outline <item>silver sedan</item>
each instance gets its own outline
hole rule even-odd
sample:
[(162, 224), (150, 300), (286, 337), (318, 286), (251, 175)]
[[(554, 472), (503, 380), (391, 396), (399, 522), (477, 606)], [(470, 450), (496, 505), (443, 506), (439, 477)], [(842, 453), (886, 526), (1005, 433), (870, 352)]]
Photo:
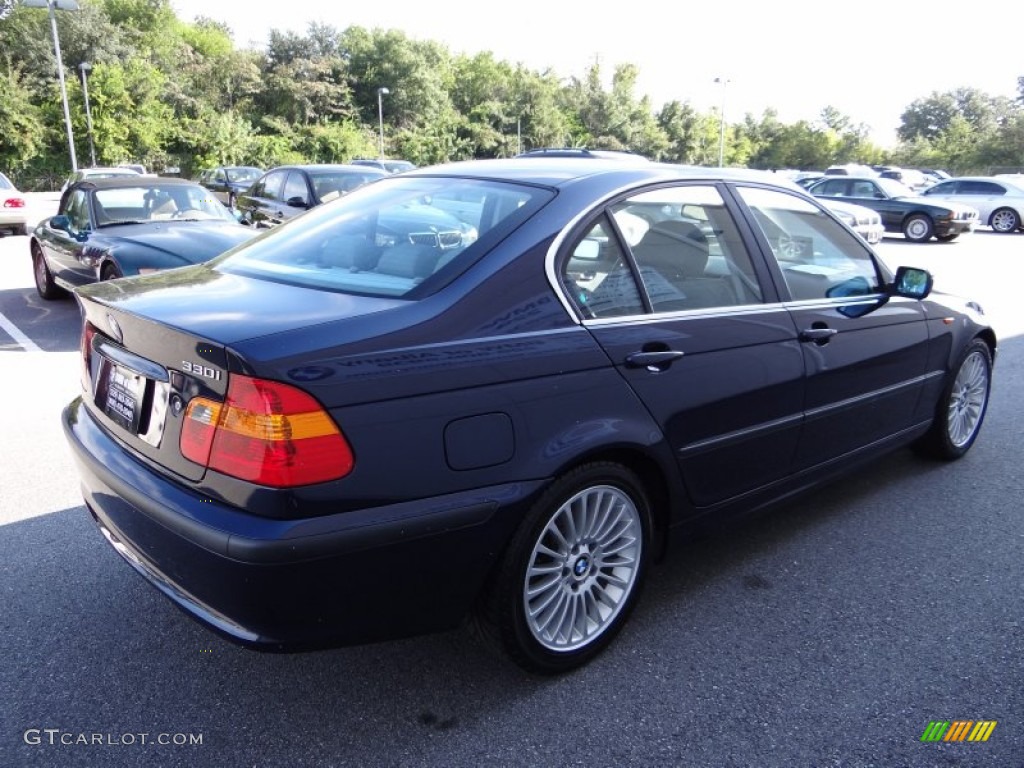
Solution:
[(967, 204), (979, 210), (979, 223), (989, 225), (995, 232), (1008, 233), (1024, 230), (1024, 178), (1019, 182), (1006, 178), (978, 176), (974, 177), (957, 177), (939, 183), (923, 192), (923, 196), (935, 201), (943, 201)]

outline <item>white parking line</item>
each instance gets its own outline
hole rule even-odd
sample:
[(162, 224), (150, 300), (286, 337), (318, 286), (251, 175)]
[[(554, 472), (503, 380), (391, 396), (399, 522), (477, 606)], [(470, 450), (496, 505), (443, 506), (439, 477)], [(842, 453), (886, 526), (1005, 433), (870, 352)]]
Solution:
[(18, 343), (25, 351), (34, 352), (38, 352), (43, 351), (33, 341), (20, 331), (17, 326), (0, 313), (0, 327)]

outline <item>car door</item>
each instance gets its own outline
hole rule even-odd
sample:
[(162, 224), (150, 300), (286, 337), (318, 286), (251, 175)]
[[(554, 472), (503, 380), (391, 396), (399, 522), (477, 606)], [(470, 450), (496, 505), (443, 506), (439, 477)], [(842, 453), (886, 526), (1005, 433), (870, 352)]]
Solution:
[(238, 206), (242, 210), (246, 222), (258, 228), (268, 228), (280, 223), (282, 203), (281, 196), (288, 170), (276, 170), (267, 173), (250, 191), (250, 193), (238, 199)]
[(754, 187), (738, 186), (735, 191), (748, 207), (795, 324), (803, 353), (806, 376), (803, 431), (794, 469), (807, 470), (900, 434), (914, 425), (914, 412), (926, 378), (929, 335), (921, 302), (886, 294), (888, 274), (868, 247), (815, 204), (794, 194)]
[(93, 228), (89, 211), (87, 190), (75, 189), (69, 193), (60, 211), (68, 220), (68, 230), (63, 230), (47, 225), (45, 238), (40, 240), (53, 276), (66, 284), (79, 285), (94, 282), (96, 277), (91, 261), (87, 263), (83, 261), (82, 256), (86, 241)]
[(719, 189), (709, 184), (680, 184), (651, 190), (620, 200), (587, 223), (561, 264), (561, 280), (587, 327), (660, 426), (669, 443), (693, 505), (705, 509), (788, 476), (798, 446), (803, 398), (803, 355), (790, 314), (778, 301), (764, 266), (755, 264)]

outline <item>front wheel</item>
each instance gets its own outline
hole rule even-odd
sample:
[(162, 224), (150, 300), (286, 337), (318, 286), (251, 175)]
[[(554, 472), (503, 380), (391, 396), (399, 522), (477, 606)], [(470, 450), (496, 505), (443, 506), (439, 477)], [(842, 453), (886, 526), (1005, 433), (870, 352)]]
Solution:
[(995, 232), (1002, 233), (1010, 233), (1014, 232), (1021, 227), (1021, 220), (1018, 214), (1014, 210), (1007, 208), (1002, 208), (993, 212), (989, 221), (991, 227)]
[(943, 389), (931, 429), (918, 443), (917, 448), (927, 455), (946, 460), (958, 459), (968, 452), (979, 432), (987, 409), (991, 384), (992, 355), (988, 345), (980, 339), (974, 339), (960, 357), (952, 377)]
[(903, 224), (903, 233), (907, 239), (913, 242), (926, 242), (933, 236), (934, 228), (931, 219), (923, 214), (916, 214), (909, 217)]
[(950, 242), (958, 238), (960, 233), (952, 233), (948, 234), (942, 235), (937, 235), (936, 239), (941, 242)]
[(556, 480), (526, 516), (500, 565), (482, 617), (484, 634), (494, 637), (513, 660), (528, 671), (544, 674), (560, 673), (579, 667), (601, 652), (620, 630), (637, 601), (649, 558), (652, 510), (640, 479), (630, 469), (618, 464), (601, 462), (582, 466)]
[(54, 300), (66, 296), (66, 291), (57, 285), (47, 264), (41, 248), (37, 243), (32, 243), (31, 250), (34, 279), (38, 294), (43, 300)]

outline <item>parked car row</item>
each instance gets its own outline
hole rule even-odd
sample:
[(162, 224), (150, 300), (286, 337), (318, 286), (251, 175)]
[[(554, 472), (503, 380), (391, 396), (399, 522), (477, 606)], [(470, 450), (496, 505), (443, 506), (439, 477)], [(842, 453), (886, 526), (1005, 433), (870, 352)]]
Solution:
[(978, 211), (969, 205), (930, 200), (915, 193), (898, 181), (877, 176), (828, 175), (817, 180), (807, 188), (811, 195), (830, 201), (844, 201), (870, 208), (880, 214), (885, 231), (900, 233), (913, 242), (926, 242), (934, 238), (940, 241), (952, 241), (965, 232), (971, 232), (979, 222)]

